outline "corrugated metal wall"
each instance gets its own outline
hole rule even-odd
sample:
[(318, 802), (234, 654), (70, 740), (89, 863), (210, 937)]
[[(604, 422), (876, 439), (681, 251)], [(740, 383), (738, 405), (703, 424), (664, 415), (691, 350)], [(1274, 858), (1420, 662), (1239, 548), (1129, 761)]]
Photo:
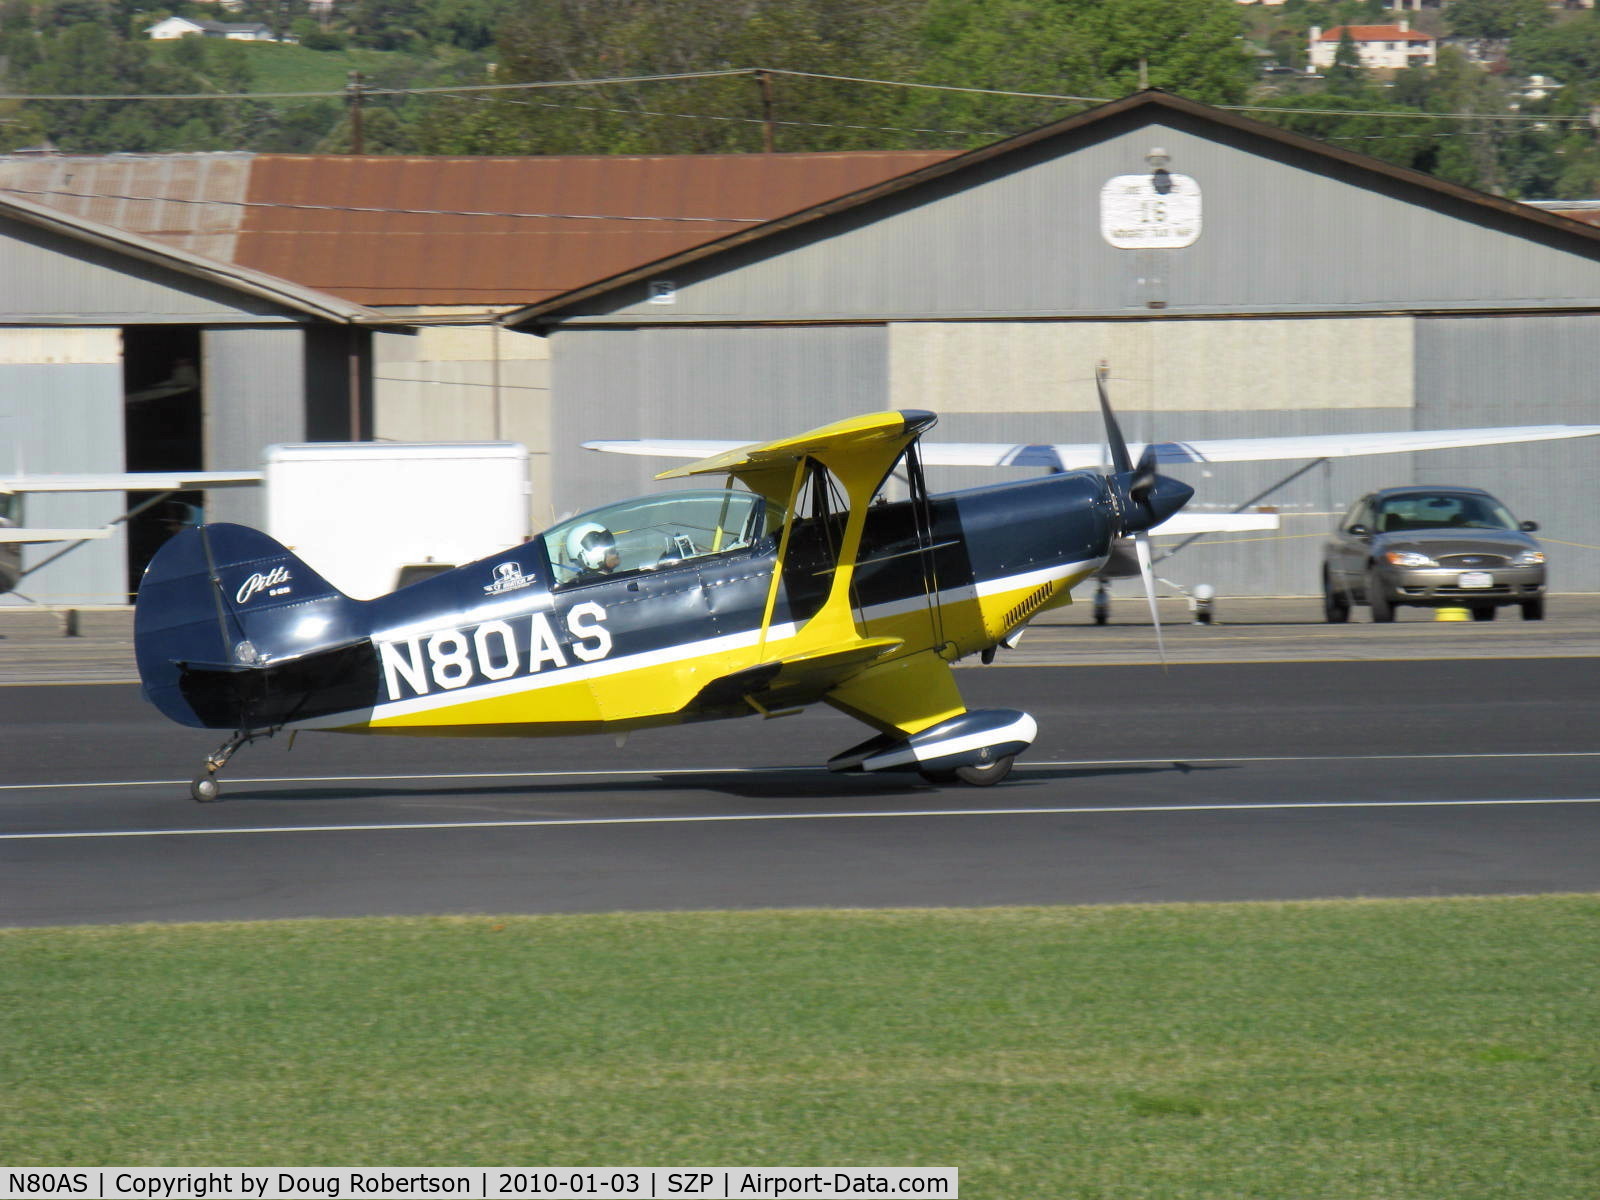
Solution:
[[(1418, 322), (1418, 424), (1423, 427), (1461, 425), (1600, 423), (1600, 314), (1427, 319)], [(1463, 482), (1485, 487), (1501, 497), (1520, 519), (1539, 521), (1551, 564), (1552, 586), (1559, 591), (1600, 592), (1600, 438), (1415, 455), (1418, 482)]]
[[(41, 329), (0, 329), (0, 471), (85, 473), (123, 470), (123, 389), (120, 340), (117, 330)], [(122, 603), (126, 597), (126, 543), (120, 526), (110, 538), (86, 543), (22, 581), (20, 591), (29, 598), (63, 604)], [(49, 528), (100, 528), (125, 510), (123, 493), (35, 495), (24, 500), (27, 525)], [(47, 544), (23, 548), (24, 568), (35, 566), (63, 549), (61, 545)], [(0, 598), (0, 604), (21, 602), (13, 596)]]
[[(1077, 145), (1071, 137), (1045, 142), (916, 189), (669, 272), (676, 290), (672, 304), (650, 303), (646, 285), (602, 296), (577, 310), (653, 324), (678, 321), (1129, 314), (1160, 298), (1169, 314), (1446, 308), (1504, 302), (1537, 307), (1600, 303), (1600, 246), (1390, 178), (1227, 130), (1209, 134), (1160, 121), (1119, 132), (1095, 129), (1098, 141)], [(1156, 145), (1169, 151), (1171, 171), (1194, 177), (1202, 191), (1203, 233), (1194, 245), (1175, 251), (1115, 249), (1100, 234), (1099, 191), (1114, 176), (1148, 171), (1143, 156)], [(1157, 288), (1139, 281), (1152, 275), (1164, 282)]]
[(652, 474), (673, 464), (661, 460), (602, 455), (577, 449), (583, 441), (622, 437), (703, 437), (754, 441), (884, 407), (888, 391), (886, 330), (880, 325), (834, 327), (563, 331), (551, 337), (554, 392), (559, 399), (552, 421), (552, 501), (558, 513), (579, 511), (618, 498), (660, 489)]
[(281, 320), (282, 309), (264, 300), (196, 278), (138, 264), (126, 256), (15, 221), (0, 220), (0, 241), (4, 257), (0, 278), (0, 323), (35, 324), (153, 324), (272, 316)]
[[(312, 365), (305, 328), (290, 326), (267, 328), (213, 328), (202, 331), (205, 417), (205, 465), (211, 469), (260, 469), (266, 445), (313, 440), (316, 436), (308, 426), (306, 379)], [(206, 518), (261, 526), (265, 520), (265, 507), (259, 489), (220, 489), (207, 495)], [(336, 357), (322, 365), (325, 374), (339, 371), (340, 361)]]
[(530, 517), (535, 528), (551, 524), (553, 500), (550, 475), (551, 413), (548, 342), (545, 338), (489, 326), (441, 326), (406, 332), (386, 332), (373, 334), (374, 438), (390, 441), (514, 441), (525, 445), (530, 453)]

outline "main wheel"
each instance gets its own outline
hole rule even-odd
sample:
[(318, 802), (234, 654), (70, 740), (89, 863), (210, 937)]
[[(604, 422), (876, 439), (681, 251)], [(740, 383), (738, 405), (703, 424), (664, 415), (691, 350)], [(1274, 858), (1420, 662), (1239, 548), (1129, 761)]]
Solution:
[(1496, 619), (1497, 611), (1496, 607), (1476, 607), (1471, 610), (1474, 621), (1492, 621)]
[(1372, 620), (1376, 623), (1389, 623), (1394, 621), (1395, 617), (1394, 607), (1376, 571), (1369, 573), (1366, 583), (1366, 599), (1371, 611)]
[(918, 773), (928, 782), (938, 784), (964, 783), (973, 786), (991, 786), (1000, 782), (1009, 775), (1016, 755), (1007, 755), (990, 763), (979, 766), (964, 766), (940, 769), (921, 768)]
[(1327, 572), (1323, 572), (1323, 595), (1325, 620), (1329, 623), (1345, 623), (1349, 620), (1350, 607), (1347, 596), (1335, 589)]
[(1544, 599), (1541, 597), (1536, 599), (1521, 602), (1520, 606), (1523, 620), (1544, 620)]
[(211, 803), (217, 800), (220, 790), (219, 784), (211, 774), (203, 774), (195, 778), (191, 783), (191, 796), (198, 803)]

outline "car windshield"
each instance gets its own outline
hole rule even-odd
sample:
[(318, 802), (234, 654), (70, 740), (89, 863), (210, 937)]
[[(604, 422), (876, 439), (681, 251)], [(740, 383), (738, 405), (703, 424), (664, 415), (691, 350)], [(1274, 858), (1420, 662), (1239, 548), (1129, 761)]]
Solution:
[(1497, 501), (1487, 495), (1442, 492), (1409, 494), (1387, 498), (1378, 509), (1377, 530), (1382, 533), (1401, 531), (1447, 528), (1514, 530), (1519, 527), (1511, 514)]
[(632, 500), (581, 514), (544, 533), (543, 538), (557, 586), (608, 576), (658, 569), (689, 559), (724, 554), (749, 547), (770, 532), (765, 501), (757, 494), (727, 490), (707, 490), (670, 493)]

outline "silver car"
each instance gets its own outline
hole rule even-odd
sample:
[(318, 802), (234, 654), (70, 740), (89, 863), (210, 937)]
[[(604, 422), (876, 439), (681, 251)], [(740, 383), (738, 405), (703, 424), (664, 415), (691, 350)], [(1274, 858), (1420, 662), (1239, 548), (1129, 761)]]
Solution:
[(1468, 608), (1477, 620), (1493, 620), (1499, 606), (1518, 605), (1525, 620), (1543, 619), (1546, 584), (1545, 553), (1530, 533), (1539, 527), (1532, 521), (1518, 522), (1503, 504), (1482, 489), (1450, 486), (1410, 486), (1385, 489), (1365, 495), (1351, 507), (1324, 548), (1322, 578), (1325, 618), (1330, 622), (1346, 622), (1353, 604), (1368, 604), (1375, 622), (1393, 622), (1397, 605)]

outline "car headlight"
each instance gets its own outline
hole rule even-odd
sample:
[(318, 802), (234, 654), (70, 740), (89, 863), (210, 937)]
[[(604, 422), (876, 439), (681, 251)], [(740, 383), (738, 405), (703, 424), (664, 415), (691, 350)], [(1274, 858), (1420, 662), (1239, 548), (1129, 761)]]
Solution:
[(1511, 561), (1512, 566), (1527, 566), (1542, 565), (1547, 561), (1544, 552), (1537, 550), (1525, 550), (1514, 557)]
[(1402, 550), (1390, 550), (1383, 553), (1383, 558), (1388, 564), (1401, 567), (1434, 567), (1438, 565), (1433, 559), (1419, 552)]

